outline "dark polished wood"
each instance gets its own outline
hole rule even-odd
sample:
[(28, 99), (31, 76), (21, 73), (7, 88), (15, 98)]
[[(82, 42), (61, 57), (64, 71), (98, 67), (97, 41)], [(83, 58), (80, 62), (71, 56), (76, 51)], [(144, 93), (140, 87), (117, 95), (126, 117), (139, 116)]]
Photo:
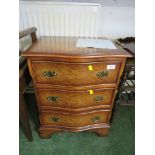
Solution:
[(117, 103), (121, 105), (127, 105), (127, 106), (131, 105), (135, 105), (135, 38), (129, 37), (130, 38), (126, 38), (122, 39), (123, 38), (118, 39), (118, 40), (122, 45), (123, 48), (132, 54), (133, 57), (132, 58), (128, 58), (125, 65), (123, 74), (121, 80), (121, 82), (119, 88), (119, 92), (117, 96)]
[(37, 38), (36, 34), (37, 28), (33, 27), (26, 29), (20, 32), (19, 33), (19, 39), (20, 39), (28, 35), (31, 35), (32, 42), (33, 44), (36, 40), (37, 42)]
[[(28, 113), (26, 103), (25, 104), (24, 92), (25, 88), (26, 88), (30, 81), (30, 76), (28, 71), (28, 67), (26, 61), (27, 60), (23, 57), (20, 57), (19, 62), (19, 118), (21, 123), (24, 130), (24, 132), (28, 140), (31, 141), (33, 140), (32, 133), (30, 125)], [(28, 35), (31, 35), (32, 43), (33, 43), (37, 40), (36, 31), (37, 29), (35, 27), (31, 27), (31, 28), (24, 30), (20, 32), (19, 33), (19, 39), (23, 38)]]
[[(78, 132), (87, 130), (95, 132), (101, 136), (107, 135), (110, 128), (109, 124), (117, 90), (127, 57), (132, 57), (129, 53), (116, 45), (117, 49), (115, 50), (88, 48), (76, 48), (77, 37), (42, 37), (37, 41), (25, 52), (23, 54), (28, 60), (29, 70), (33, 80), (40, 116), (40, 121), (41, 125), (39, 129), (40, 137), (43, 138), (49, 138), (54, 133), (65, 131)], [(108, 68), (108, 65), (115, 65), (112, 69)]]
[(32, 141), (33, 140), (32, 135), (31, 126), (30, 128), (29, 118), (27, 110), (27, 107), (25, 102), (24, 93), (24, 89), (26, 88), (27, 82), (25, 76), (29, 75), (28, 74), (28, 71), (27, 64), (23, 64), (25, 65), (21, 67), (19, 71), (19, 115), (20, 121), (24, 130), (26, 136), (29, 141)]

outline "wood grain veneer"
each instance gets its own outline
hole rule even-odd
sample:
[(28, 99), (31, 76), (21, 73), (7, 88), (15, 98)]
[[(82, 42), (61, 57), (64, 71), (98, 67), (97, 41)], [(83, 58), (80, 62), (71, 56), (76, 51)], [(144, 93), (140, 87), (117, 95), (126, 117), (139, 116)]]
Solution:
[[(88, 112), (84, 112), (73, 114), (68, 112), (64, 112), (52, 111), (52, 109), (49, 113), (49, 111), (41, 111), (40, 120), (41, 124), (46, 125), (53, 125), (73, 127), (78, 127), (82, 126), (91, 125), (98, 123), (106, 123), (108, 119), (109, 113), (110, 110), (101, 110)], [(57, 120), (52, 120), (55, 119)]]
[[(95, 63), (96, 62), (88, 63), (65, 63), (57, 62), (45, 61), (47, 62), (41, 61), (37, 62), (33, 61), (32, 63), (34, 74), (35, 82), (37, 83), (57, 85), (57, 84), (62, 85), (67, 85), (78, 86), (78, 85), (82, 86), (94, 84), (109, 83), (116, 83), (117, 78), (121, 63), (122, 62), (112, 61), (106, 61)], [(43, 73), (47, 71), (52, 71), (56, 72), (56, 74), (58, 74), (51, 78), (43, 76)], [(99, 78), (96, 74), (103, 71), (107, 71), (108, 73), (108, 75), (104, 78)], [(107, 65), (116, 65), (116, 66), (115, 70), (107, 70)], [(93, 66), (93, 70), (91, 71), (90, 72), (88, 68), (90, 65)], [(62, 78), (63, 76), (63, 80)]]
[(72, 108), (72, 112), (73, 111), (79, 108), (87, 108), (95, 106), (108, 105), (110, 106), (113, 94), (114, 94), (114, 88), (107, 88), (105, 89), (94, 89), (92, 95), (89, 94), (89, 90), (81, 91), (72, 91), (60, 90), (54, 89), (56, 90), (48, 89), (37, 89), (37, 92), (39, 101), (39, 105), (42, 109), (43, 106), (45, 110), (46, 106), (51, 107), (51, 109), (54, 107), (68, 108)]
[[(91, 132), (95, 132), (101, 136), (104, 136), (108, 134), (110, 126), (109, 124), (117, 90), (124, 67), (125, 62), (127, 57), (132, 57), (129, 53), (116, 45), (117, 50), (89, 48), (76, 48), (77, 37), (40, 37), (27, 51), (22, 54), (23, 56), (27, 57), (29, 69), (34, 84), (40, 117), (40, 121), (41, 125), (39, 129), (40, 136), (43, 138), (49, 138), (54, 133), (65, 131), (77, 132), (87, 130)], [(115, 65), (114, 69), (109, 69), (107, 65)], [(96, 96), (99, 101), (94, 100)]]

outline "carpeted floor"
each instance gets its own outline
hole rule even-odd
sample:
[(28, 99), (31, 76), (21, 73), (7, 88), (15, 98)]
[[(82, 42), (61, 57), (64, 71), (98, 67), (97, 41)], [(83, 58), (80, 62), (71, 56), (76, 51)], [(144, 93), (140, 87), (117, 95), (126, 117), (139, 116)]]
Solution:
[(49, 139), (40, 139), (40, 138), (37, 132), (38, 124), (37, 115), (34, 98), (33, 96), (28, 100), (29, 106), (28, 104), (28, 109), (30, 113), (30, 120), (32, 131), (33, 137), (33, 141), (29, 142), (26, 138), (22, 130), (22, 127), (20, 127), (19, 134), (20, 139), (19, 140), (20, 144), (19, 146), (20, 150), (20, 155), (133, 155), (135, 154), (134, 145), (135, 147), (134, 138), (134, 134), (135, 120), (134, 116), (135, 110), (133, 106), (118, 106), (116, 110), (114, 111), (111, 124), (111, 129), (109, 135), (105, 137), (100, 137), (98, 136), (94, 133), (85, 132), (75, 133), (68, 132), (53, 134), (53, 136)]

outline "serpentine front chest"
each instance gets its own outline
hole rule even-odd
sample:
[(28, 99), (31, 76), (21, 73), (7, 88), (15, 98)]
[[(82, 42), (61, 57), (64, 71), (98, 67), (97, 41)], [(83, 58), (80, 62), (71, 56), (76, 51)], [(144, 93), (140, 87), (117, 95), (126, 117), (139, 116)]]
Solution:
[(122, 49), (118, 47), (115, 49), (80, 48), (76, 47), (77, 39), (76, 37), (40, 37), (27, 51), (21, 54), (27, 58), (29, 70), (33, 80), (39, 113), (40, 126), (39, 131), (41, 138), (49, 138), (53, 133), (65, 131), (77, 132), (86, 130), (98, 133), (101, 136), (107, 135), (110, 127), (110, 120), (117, 90), (127, 57), (131, 57), (131, 55)]

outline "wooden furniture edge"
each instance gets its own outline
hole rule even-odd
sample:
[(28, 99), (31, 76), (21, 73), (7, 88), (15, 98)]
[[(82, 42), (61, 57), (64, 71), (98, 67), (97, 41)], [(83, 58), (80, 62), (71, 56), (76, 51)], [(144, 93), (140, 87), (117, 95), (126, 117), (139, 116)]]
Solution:
[(35, 27), (31, 27), (29, 28), (19, 32), (19, 39), (20, 39), (30, 34), (31, 36), (32, 42), (33, 44), (36, 40), (37, 42), (37, 38), (36, 34), (37, 28)]
[(99, 123), (101, 124), (87, 125), (89, 126), (77, 127), (73, 127), (57, 126), (41, 126), (39, 129), (39, 134), (41, 138), (50, 138), (52, 134), (60, 132), (67, 132), (65, 131), (74, 132), (87, 131), (92, 132), (96, 132), (96, 134), (98, 134), (100, 136), (104, 136), (108, 135), (110, 127), (112, 127), (109, 124), (105, 123)]
[(115, 89), (115, 93), (114, 93), (111, 105), (111, 110), (109, 115), (108, 122), (110, 121), (113, 110), (114, 103), (115, 101), (116, 95), (118, 91), (118, 87), (120, 83), (121, 77), (123, 73), (124, 68), (126, 60), (126, 58), (125, 57), (123, 61), (122, 62), (122, 63), (119, 74), (117, 81), (117, 83)]

